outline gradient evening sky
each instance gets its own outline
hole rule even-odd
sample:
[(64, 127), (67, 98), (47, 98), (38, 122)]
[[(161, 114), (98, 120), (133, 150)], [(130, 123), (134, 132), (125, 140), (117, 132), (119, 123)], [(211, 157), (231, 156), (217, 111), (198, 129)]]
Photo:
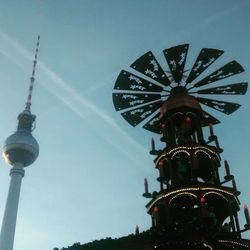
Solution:
[[(206, 47), (222, 49), (226, 52), (216, 65), (220, 65), (234, 59), (240, 62), (247, 71), (227, 82), (247, 81), (250, 77), (250, 0), (244, 0), (154, 0), (16, 0), (8, 1), (0, 0), (0, 117), (0, 145), (16, 128), (16, 116), (23, 110), (26, 97), (37, 35), (41, 34), (41, 42), (32, 109), (37, 116), (37, 127), (34, 134), (40, 145), (40, 154), (36, 162), (26, 170), (21, 192), (15, 240), (15, 250), (51, 250), (55, 247), (66, 247), (76, 242), (84, 243), (97, 239), (108, 237), (119, 237), (133, 233), (137, 223), (142, 231), (150, 228), (151, 220), (146, 213), (145, 204), (149, 201), (142, 197), (144, 176), (149, 178), (149, 189), (158, 188), (152, 156), (148, 154), (150, 140), (153, 135), (159, 147), (158, 136), (139, 128), (130, 126), (114, 109), (111, 95), (115, 80), (121, 69), (127, 69), (136, 58), (150, 50), (162, 59), (162, 49), (184, 43), (191, 43), (188, 62), (194, 62), (195, 57), (201, 48)], [(250, 108), (249, 93), (244, 96), (225, 97), (225, 99), (241, 103), (242, 107), (230, 117), (215, 111), (212, 113), (223, 122), (214, 128), (224, 149), (222, 157), (228, 160), (241, 192), (241, 202), (250, 204), (250, 152), (249, 148), (250, 136)], [(9, 183), (9, 168), (1, 158), (0, 185), (0, 224), (2, 219)], [(242, 210), (240, 215), (242, 227), (245, 222)]]

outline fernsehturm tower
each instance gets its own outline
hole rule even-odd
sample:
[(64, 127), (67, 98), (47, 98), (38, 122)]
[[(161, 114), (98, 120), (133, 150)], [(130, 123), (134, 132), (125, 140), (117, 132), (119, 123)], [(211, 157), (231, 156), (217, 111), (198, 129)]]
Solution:
[(32, 74), (30, 80), (29, 92), (24, 111), (18, 115), (18, 124), (16, 132), (9, 136), (6, 140), (3, 147), (3, 156), (6, 162), (11, 165), (10, 174), (10, 184), (7, 199), (2, 225), (0, 237), (0, 250), (12, 250), (14, 242), (15, 231), (17, 215), (21, 184), (25, 172), (24, 168), (30, 165), (35, 161), (38, 156), (39, 152), (39, 147), (38, 143), (31, 133), (34, 128), (34, 124), (36, 116), (31, 113), (31, 102), (33, 87), (35, 79), (35, 72), (37, 61), (37, 57), (40, 37), (38, 35), (38, 39), (36, 49), (35, 58), (33, 62), (33, 67)]

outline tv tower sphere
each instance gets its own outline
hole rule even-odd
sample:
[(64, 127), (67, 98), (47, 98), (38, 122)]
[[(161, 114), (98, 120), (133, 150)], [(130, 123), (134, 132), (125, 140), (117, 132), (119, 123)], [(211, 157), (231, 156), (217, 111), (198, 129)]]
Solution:
[(17, 131), (8, 137), (5, 142), (3, 148), (3, 156), (6, 162), (12, 166), (16, 163), (22, 164), (24, 168), (25, 167), (31, 165), (35, 161), (38, 156), (39, 152), (39, 146), (37, 140), (32, 136), (31, 131), (31, 126), (34, 120), (35, 120), (35, 116), (25, 110), (25, 111), (21, 113), (18, 117), (19, 123)]

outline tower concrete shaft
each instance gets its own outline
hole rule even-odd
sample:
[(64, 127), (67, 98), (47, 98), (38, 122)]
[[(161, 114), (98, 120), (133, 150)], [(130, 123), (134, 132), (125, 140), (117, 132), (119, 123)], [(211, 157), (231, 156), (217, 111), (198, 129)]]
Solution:
[(11, 178), (10, 183), (7, 199), (4, 215), (2, 225), (0, 237), (0, 250), (13, 250), (14, 239), (16, 223), (18, 208), (19, 199), (22, 179), (24, 175), (25, 172), (23, 168), (23, 164), (19, 163), (15, 163), (12, 168), (11, 167), (10, 174)]

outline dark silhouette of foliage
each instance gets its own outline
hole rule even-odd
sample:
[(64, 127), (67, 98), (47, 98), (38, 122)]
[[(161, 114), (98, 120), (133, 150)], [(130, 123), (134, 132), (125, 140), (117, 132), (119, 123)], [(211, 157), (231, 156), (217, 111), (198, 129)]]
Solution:
[(76, 243), (66, 248), (62, 248), (61, 250), (119, 250), (129, 250), (127, 249), (134, 250), (139, 250), (146, 249), (153, 246), (153, 242), (156, 243), (154, 233), (150, 230), (137, 235), (132, 234), (125, 237), (122, 237), (117, 239), (113, 239), (109, 237), (104, 239), (96, 240), (92, 242), (81, 245), (80, 243)]

